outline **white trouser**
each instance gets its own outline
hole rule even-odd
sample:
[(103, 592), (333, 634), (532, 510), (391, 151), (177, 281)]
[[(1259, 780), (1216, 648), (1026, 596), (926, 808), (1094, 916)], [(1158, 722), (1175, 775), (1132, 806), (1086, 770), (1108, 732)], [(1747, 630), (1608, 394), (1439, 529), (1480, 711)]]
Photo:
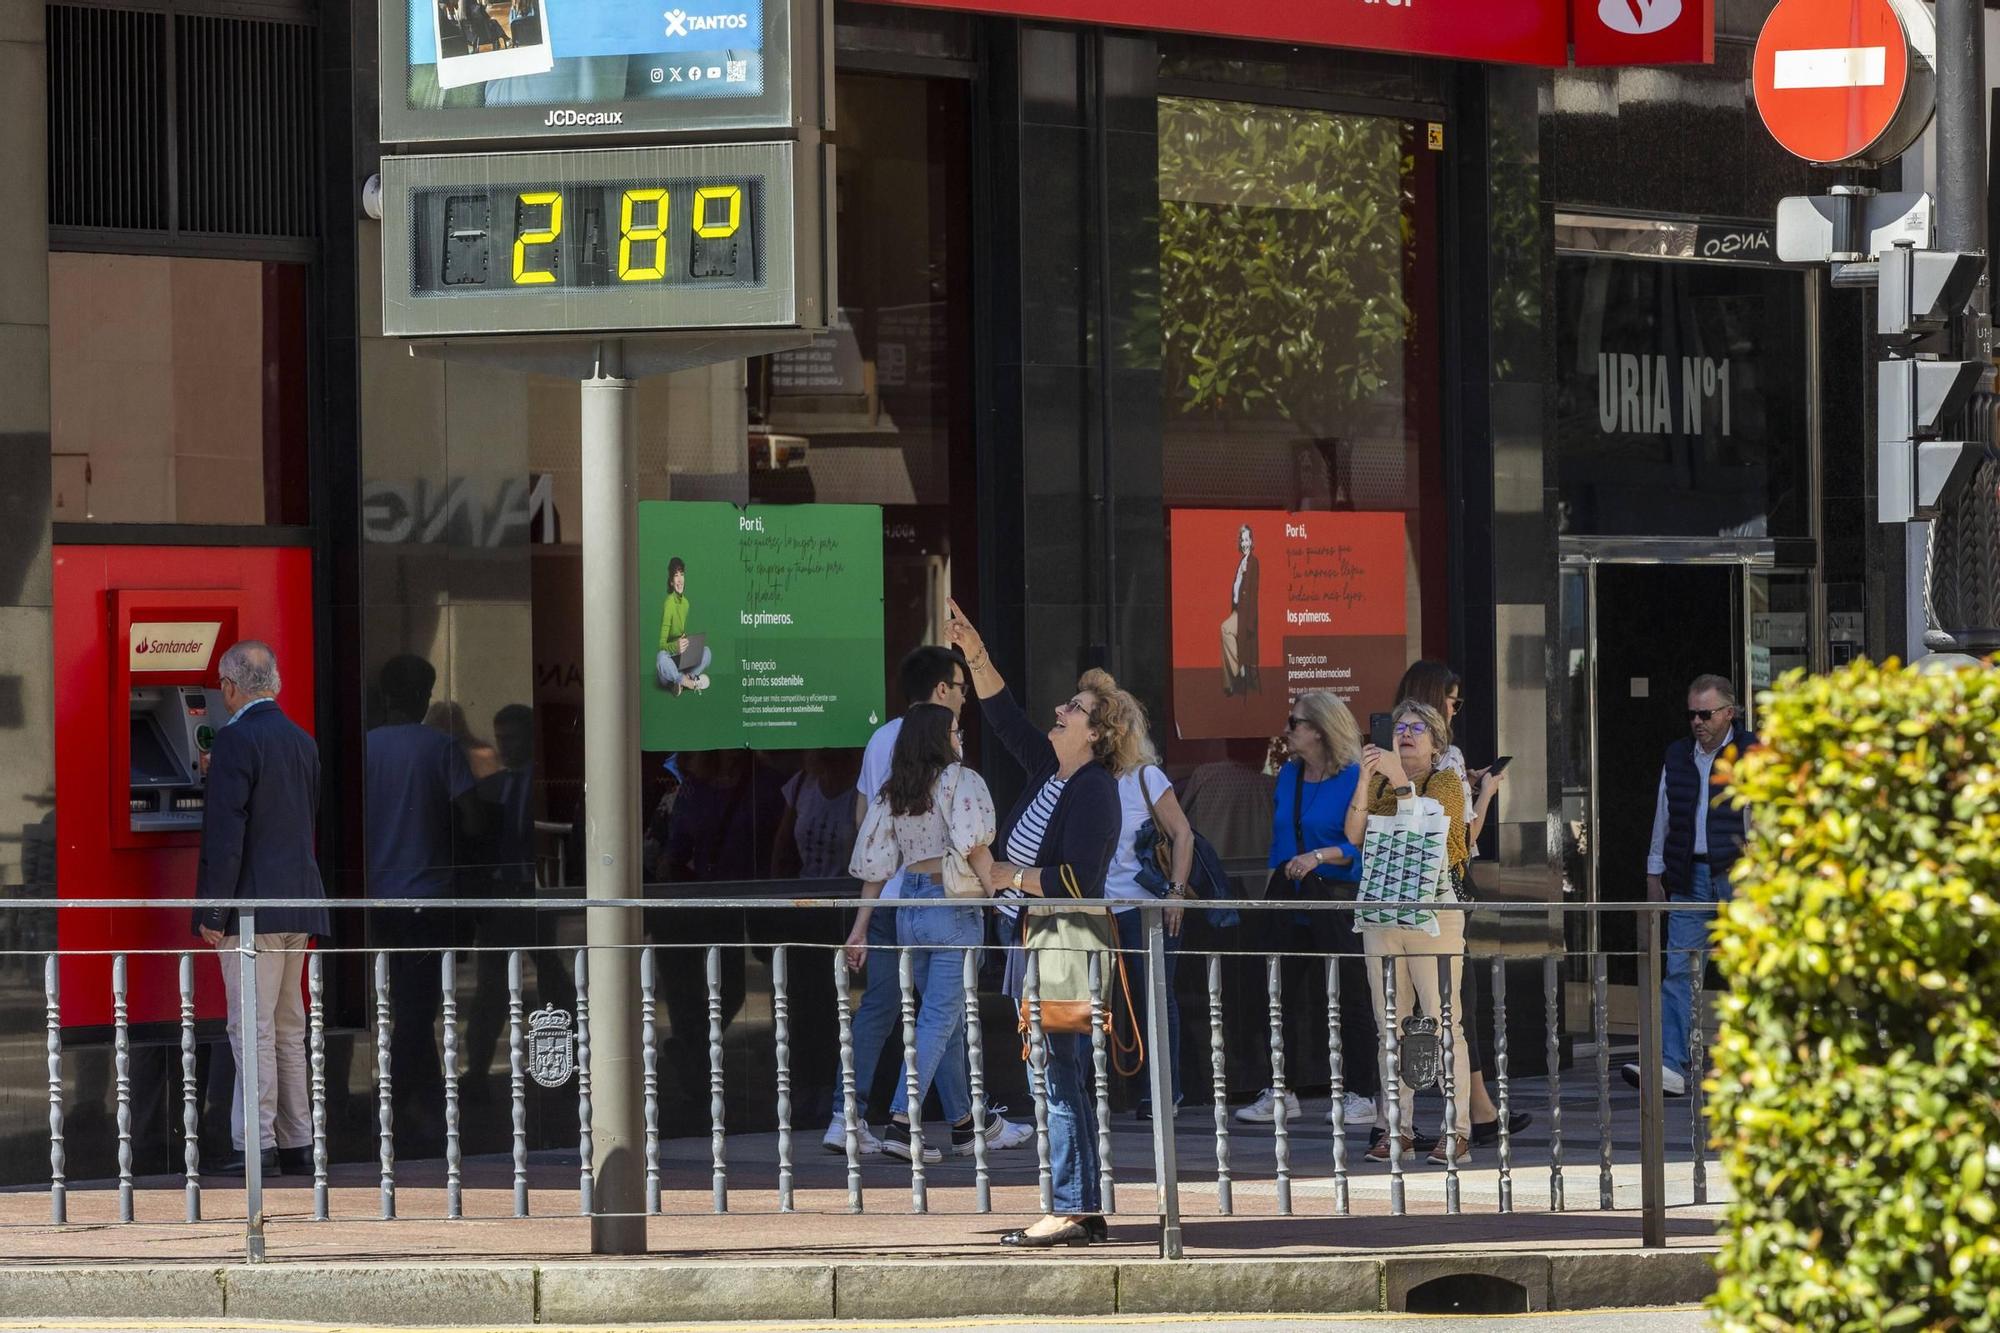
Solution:
[[(1471, 1106), (1469, 1051), (1463, 1036), (1464, 1016), (1459, 1002), (1464, 950), (1464, 913), (1455, 910), (1437, 912), (1438, 936), (1411, 927), (1362, 930), (1378, 1033), (1387, 1031), (1382, 958), (1393, 958), (1398, 1027), (1418, 1009), (1428, 1018), (1442, 1018), (1439, 956), (1447, 956), (1452, 1017), (1449, 1027), (1453, 1105), (1448, 1106), (1441, 1130), (1470, 1144)], [(1386, 1096), (1392, 1078), (1399, 1089), (1398, 1133), (1407, 1137), (1414, 1132), (1414, 1091), (1401, 1080), (1401, 1070), (1392, 1070), (1382, 1081), (1383, 1094), (1378, 1098), (1377, 1125), (1388, 1126)], [(1386, 1049), (1377, 1059), (1386, 1059)]]
[[(261, 1147), (305, 1148), (312, 1144), (306, 1043), (307, 1015), (302, 986), (309, 935), (301, 933), (255, 935), (257, 1008), (256, 1023)], [(242, 1075), (245, 1057), (242, 1036), (240, 937), (231, 934), (217, 951), (226, 994), (227, 1031), (237, 1070), (231, 1109), (232, 1145), (241, 1152), (246, 1143)]]

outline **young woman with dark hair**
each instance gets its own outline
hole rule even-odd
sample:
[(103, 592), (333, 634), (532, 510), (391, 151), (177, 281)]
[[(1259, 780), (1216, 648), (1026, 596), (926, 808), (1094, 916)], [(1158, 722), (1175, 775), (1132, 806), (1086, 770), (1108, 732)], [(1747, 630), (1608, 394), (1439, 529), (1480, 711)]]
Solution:
[[(945, 898), (944, 854), (956, 850), (984, 880), (991, 867), (996, 814), (984, 779), (961, 765), (955, 716), (950, 708), (922, 702), (909, 709), (895, 742), (889, 778), (871, 803), (857, 842), (849, 873), (863, 881), (863, 904), (844, 948), (849, 968), (860, 971), (868, 960), (868, 922), (885, 882), (900, 872), (902, 909), (896, 913), (896, 944), (913, 952), (913, 982), (918, 995), (916, 1101), (911, 1107), (907, 1079), (897, 1080), (889, 1123), (881, 1137), (883, 1151), (908, 1159), (914, 1155), (911, 1124), (945, 1061), (963, 1061), (964, 1025), (963, 958), (984, 939), (983, 909), (973, 905), (908, 907), (913, 903), (942, 902)], [(946, 1105), (945, 1112), (953, 1122), (953, 1151), (970, 1151), (973, 1132), (969, 1106)], [(1025, 1131), (996, 1117), (988, 1126), (989, 1134), (1012, 1133), (1019, 1142)], [(941, 1160), (942, 1152), (926, 1146), (924, 1161)]]

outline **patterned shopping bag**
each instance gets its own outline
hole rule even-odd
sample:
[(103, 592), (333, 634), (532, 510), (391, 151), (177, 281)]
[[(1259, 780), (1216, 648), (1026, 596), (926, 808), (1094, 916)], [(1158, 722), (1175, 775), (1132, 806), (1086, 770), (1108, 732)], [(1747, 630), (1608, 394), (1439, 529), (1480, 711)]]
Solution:
[[(1439, 803), (1425, 796), (1399, 800), (1395, 815), (1370, 815), (1362, 849), (1362, 876), (1357, 899), (1361, 903), (1408, 904), (1432, 903), (1447, 895), (1448, 837), (1452, 821)], [(1401, 906), (1391, 909), (1356, 911), (1356, 929), (1415, 928), (1435, 937), (1439, 932), (1434, 912)]]

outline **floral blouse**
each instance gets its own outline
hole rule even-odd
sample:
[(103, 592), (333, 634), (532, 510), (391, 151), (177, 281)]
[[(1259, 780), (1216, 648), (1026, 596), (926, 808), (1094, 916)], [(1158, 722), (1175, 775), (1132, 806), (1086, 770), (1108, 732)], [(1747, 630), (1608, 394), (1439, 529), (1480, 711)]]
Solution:
[(865, 882), (886, 881), (905, 866), (943, 856), (948, 849), (966, 854), (975, 848), (992, 844), (996, 834), (996, 815), (989, 789), (980, 775), (956, 764), (941, 774), (932, 790), (931, 809), (919, 815), (892, 815), (887, 798), (878, 793), (870, 804), (856, 843), (848, 874)]

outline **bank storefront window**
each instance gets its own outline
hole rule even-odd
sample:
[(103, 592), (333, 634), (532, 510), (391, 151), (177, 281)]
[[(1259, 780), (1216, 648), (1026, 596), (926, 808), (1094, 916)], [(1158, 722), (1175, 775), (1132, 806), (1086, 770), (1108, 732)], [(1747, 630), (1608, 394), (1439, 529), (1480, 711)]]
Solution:
[(1805, 280), (1799, 273), (1746, 266), (1563, 254), (1557, 260), (1558, 414), (1562, 531), (1568, 535), (1630, 535), (1735, 538), (1808, 536), (1810, 499)]
[(1396, 678), (1414, 657), (1445, 654), (1444, 536), (1437, 373), (1436, 160), (1425, 125), (1393, 118), (1169, 96), (1159, 102), (1164, 481), (1169, 527), (1172, 624), (1171, 755), (1193, 762), (1230, 753), (1261, 761), (1263, 744), (1283, 728), (1291, 698), (1301, 689), (1332, 688), (1359, 717), (1390, 707)]
[(59, 523), (290, 525), (308, 522), (306, 325), (307, 273), (304, 265), (167, 256), (58, 252), (49, 255), (53, 519)]

